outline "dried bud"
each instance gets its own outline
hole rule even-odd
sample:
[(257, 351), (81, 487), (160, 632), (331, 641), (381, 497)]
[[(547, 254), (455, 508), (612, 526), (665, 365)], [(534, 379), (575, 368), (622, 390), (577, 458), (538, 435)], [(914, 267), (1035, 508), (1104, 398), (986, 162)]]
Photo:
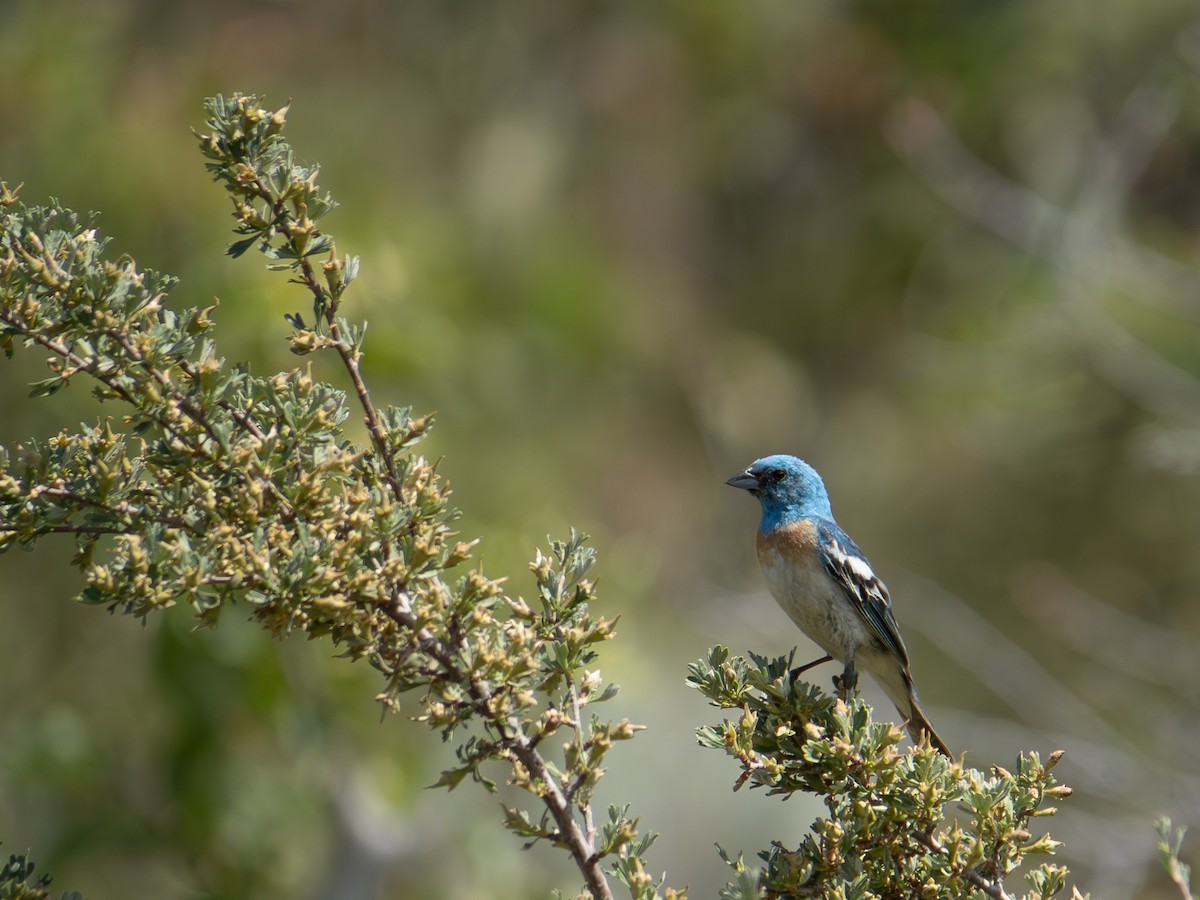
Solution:
[(287, 114), (290, 108), (290, 100), (288, 104), (272, 113), (269, 120), (269, 125), (267, 129), (267, 133), (272, 135), (277, 133), (282, 130), (286, 123)]

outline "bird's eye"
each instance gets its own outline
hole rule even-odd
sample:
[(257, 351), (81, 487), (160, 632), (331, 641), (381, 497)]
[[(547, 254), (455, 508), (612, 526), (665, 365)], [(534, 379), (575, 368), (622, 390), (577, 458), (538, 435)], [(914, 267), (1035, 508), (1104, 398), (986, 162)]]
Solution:
[(775, 482), (780, 482), (784, 480), (787, 474), (783, 468), (776, 468), (770, 471), (770, 479)]

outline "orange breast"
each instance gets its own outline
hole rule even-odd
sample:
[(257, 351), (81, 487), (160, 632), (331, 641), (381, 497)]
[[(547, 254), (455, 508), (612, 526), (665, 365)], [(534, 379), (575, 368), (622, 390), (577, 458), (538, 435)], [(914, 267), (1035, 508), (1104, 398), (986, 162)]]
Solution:
[(788, 564), (801, 567), (817, 562), (818, 550), (817, 528), (811, 520), (802, 520), (798, 522), (777, 528), (768, 535), (758, 532), (756, 538), (756, 549), (760, 564), (768, 565)]

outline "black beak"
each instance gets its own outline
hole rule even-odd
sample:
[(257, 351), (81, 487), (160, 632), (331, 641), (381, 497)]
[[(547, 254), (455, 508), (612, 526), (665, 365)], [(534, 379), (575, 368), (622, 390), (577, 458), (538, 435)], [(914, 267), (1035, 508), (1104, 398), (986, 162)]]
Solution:
[(760, 483), (759, 479), (747, 470), (736, 474), (729, 478), (725, 483), (731, 486), (749, 491), (754, 491), (760, 487)]

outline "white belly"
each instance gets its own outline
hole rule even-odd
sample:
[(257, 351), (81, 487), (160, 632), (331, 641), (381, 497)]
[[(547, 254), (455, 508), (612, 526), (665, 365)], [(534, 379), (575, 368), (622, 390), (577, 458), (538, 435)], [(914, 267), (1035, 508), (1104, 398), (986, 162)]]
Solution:
[(760, 548), (759, 559), (766, 583), (775, 599), (796, 625), (828, 654), (843, 663), (856, 657), (864, 663), (872, 648), (871, 637), (866, 625), (840, 588), (822, 573), (809, 578), (803, 568), (786, 563), (776, 548)]
[[(852, 601), (832, 579), (825, 576), (823, 568), (798, 565), (786, 557), (777, 544), (760, 536), (757, 548), (759, 561), (769, 590), (794, 623), (812, 640), (837, 661), (844, 664), (853, 660), (857, 669), (873, 675), (904, 717), (912, 715), (909, 699), (910, 682), (904, 664), (884, 647), (861, 616)], [(817, 552), (810, 542), (793, 542), (791, 557)]]

